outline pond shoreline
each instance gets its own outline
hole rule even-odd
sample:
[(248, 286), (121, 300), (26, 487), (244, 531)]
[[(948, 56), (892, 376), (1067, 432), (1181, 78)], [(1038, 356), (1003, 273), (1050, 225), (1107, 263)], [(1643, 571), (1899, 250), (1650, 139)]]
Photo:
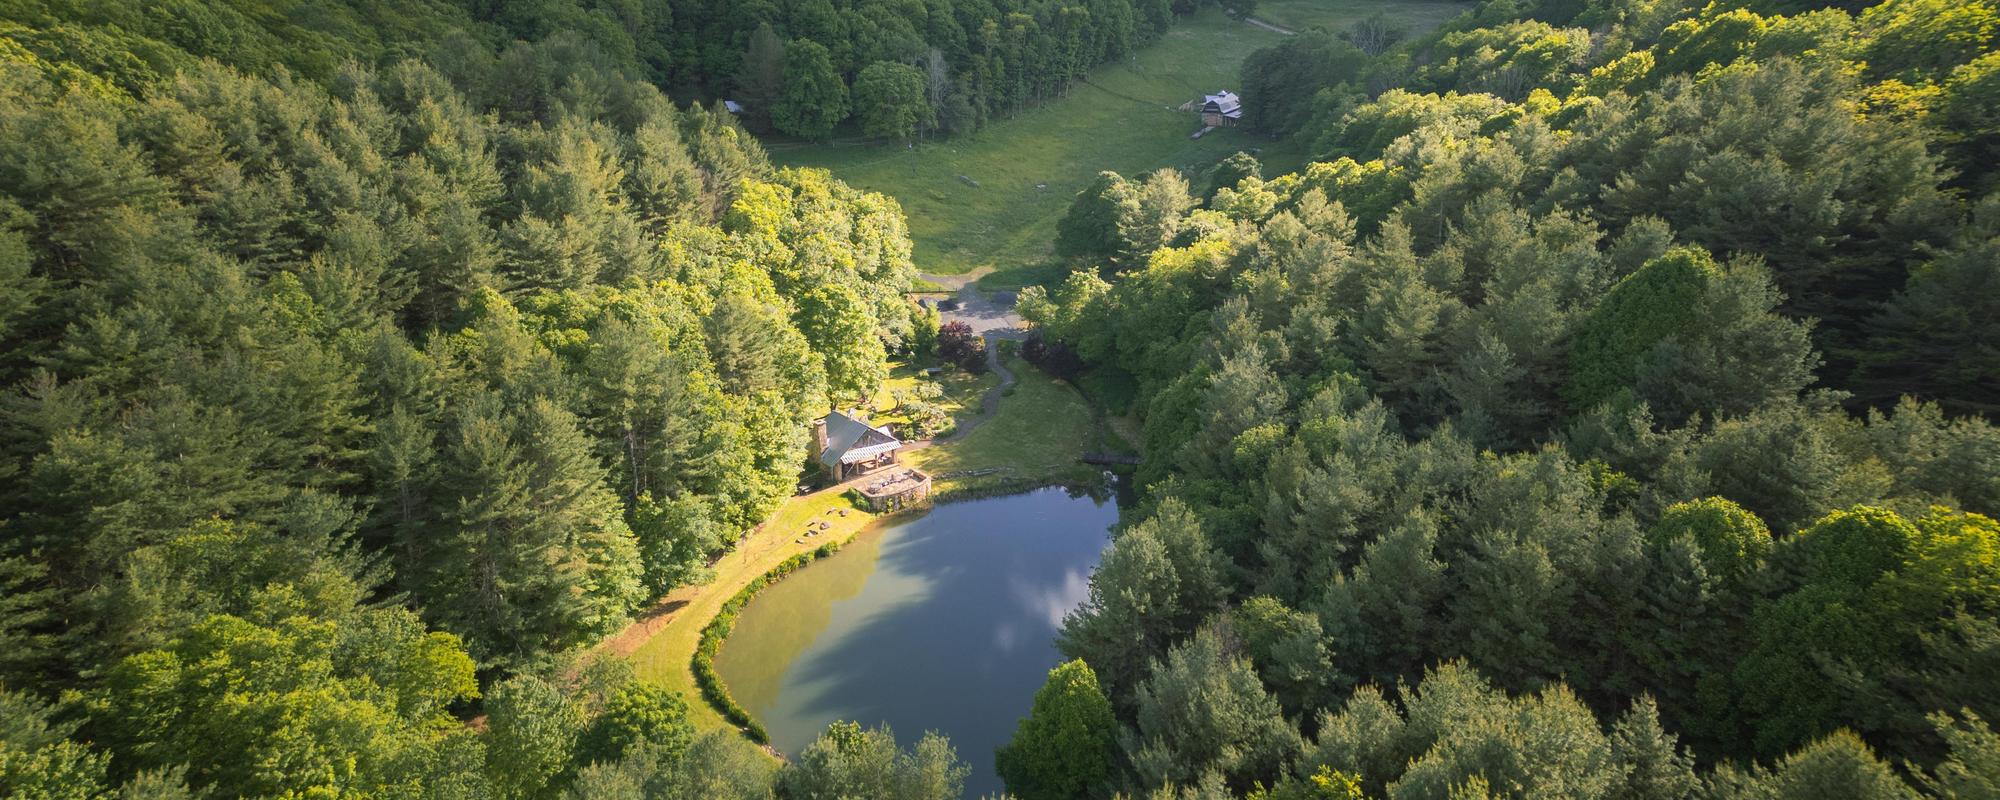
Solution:
[(770, 745), (768, 733), (749, 711), (736, 701), (714, 666), (714, 659), (733, 630), (736, 614), (763, 590), (816, 561), (833, 555), (863, 534), (888, 524), (916, 519), (930, 512), (933, 503), (926, 504), (878, 516), (840, 540), (830, 540), (811, 550), (792, 556), (740, 588), (701, 627), (697, 645), (690, 664), (703, 700), (748, 739), (759, 746), (769, 755), (783, 761), (786, 757)]
[(910, 523), (929, 515), (939, 505), (1020, 495), (1051, 488), (1083, 489), (1076, 481), (1052, 478), (1037, 478), (991, 484), (952, 487), (921, 506), (874, 517), (869, 522), (838, 540), (829, 540), (810, 550), (794, 555), (742, 586), (702, 625), (690, 666), (703, 701), (768, 755), (783, 762), (787, 756), (770, 744), (769, 733), (759, 721), (733, 697), (713, 662), (734, 629), (737, 615), (761, 592), (819, 560), (834, 555), (863, 534), (889, 527)]
[[(726, 601), (794, 556), (814, 551), (824, 542), (846, 544), (880, 519), (851, 501), (845, 485), (789, 497), (714, 561), (710, 581), (678, 587), (640, 612), (630, 625), (593, 646), (586, 658), (613, 658), (628, 661), (639, 678), (688, 698), (689, 718), (698, 731), (736, 730), (730, 737), (752, 748), (750, 735), (701, 689), (693, 657), (703, 635)], [(1076, 388), (1035, 368), (1013, 354), (1012, 342), (1002, 341), (999, 353), (1018, 379), (1014, 389), (1002, 396), (999, 413), (965, 438), (910, 452), (908, 462), (938, 477), (930, 506), (1026, 493), (1051, 486), (1088, 487), (1103, 479), (1103, 471), (1081, 463), (1094, 426), (1091, 405)], [(893, 523), (909, 522), (909, 517), (897, 515)]]

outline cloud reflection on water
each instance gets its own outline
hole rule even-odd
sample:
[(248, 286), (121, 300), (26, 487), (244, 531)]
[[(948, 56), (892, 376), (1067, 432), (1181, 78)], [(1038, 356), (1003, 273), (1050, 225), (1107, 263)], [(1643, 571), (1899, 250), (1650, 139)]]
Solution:
[[(1047, 489), (1027, 494), (946, 504), (909, 523), (884, 529), (879, 548), (856, 548), (851, 555), (873, 559), (872, 568), (841, 567), (846, 550), (787, 579), (794, 591), (753, 601), (736, 624), (739, 632), (765, 624), (809, 641), (767, 642), (759, 673), (783, 670), (782, 684), (761, 716), (779, 749), (793, 753), (836, 719), (892, 725), (907, 746), (926, 730), (943, 731), (974, 770), (967, 786), (967, 797), (1000, 791), (990, 756), (1027, 710), (1046, 673), (1060, 660), (1052, 642), (1064, 616), (1087, 596), (1089, 576), (1118, 517), (1115, 505)], [(783, 620), (814, 616), (816, 611), (832, 617), (824, 626), (785, 625)], [(755, 653), (739, 652), (739, 665), (758, 660)], [(865, 586), (834, 585), (864, 575)], [(823, 573), (827, 587), (813, 585)]]

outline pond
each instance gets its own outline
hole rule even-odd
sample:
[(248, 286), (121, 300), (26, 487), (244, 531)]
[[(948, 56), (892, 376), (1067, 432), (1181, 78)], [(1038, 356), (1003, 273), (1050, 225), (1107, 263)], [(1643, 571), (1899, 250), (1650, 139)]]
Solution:
[(996, 794), (1003, 788), (993, 770), (993, 750), (1008, 739), (1049, 671), (1061, 660), (1053, 642), (1064, 615), (1086, 597), (1088, 580), (1119, 513), (1113, 500), (1052, 488), (1017, 495), (940, 504), (925, 515), (863, 531), (846, 548), (765, 589), (745, 607), (715, 662), (734, 697), (767, 727), (774, 747), (794, 755), (835, 720), (891, 725), (906, 748), (929, 729), (945, 733), (971, 770), (965, 796)]

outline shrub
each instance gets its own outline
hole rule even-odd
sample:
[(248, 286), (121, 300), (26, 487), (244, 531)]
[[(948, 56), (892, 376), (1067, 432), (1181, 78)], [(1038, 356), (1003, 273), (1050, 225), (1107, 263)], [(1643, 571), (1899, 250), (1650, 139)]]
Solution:
[(1021, 345), (1022, 358), (1053, 376), (1075, 383), (1087, 367), (1082, 359), (1068, 346), (1062, 342), (1048, 340), (1037, 333)]
[(986, 362), (985, 343), (971, 328), (969, 324), (961, 321), (954, 321), (943, 324), (939, 329), (937, 351), (940, 359), (974, 373), (981, 372), (985, 369)]
[(727, 720), (741, 729), (754, 743), (769, 744), (768, 731), (744, 708), (731, 695), (714, 666), (714, 658), (732, 630), (738, 613), (759, 591), (818, 559), (829, 556), (839, 549), (839, 544), (827, 542), (810, 552), (795, 555), (746, 585), (722, 605), (715, 617), (703, 629), (691, 664), (697, 685), (704, 699)]

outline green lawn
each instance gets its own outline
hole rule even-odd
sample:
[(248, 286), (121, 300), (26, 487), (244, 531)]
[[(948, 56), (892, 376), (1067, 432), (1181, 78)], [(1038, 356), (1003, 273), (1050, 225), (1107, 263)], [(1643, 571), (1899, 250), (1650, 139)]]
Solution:
[(1232, 152), (1269, 146), (1267, 139), (1233, 130), (1216, 131), (1198, 141), (1187, 138), (1200, 124), (1194, 115), (1172, 110), (1203, 93), (1236, 86), (1243, 57), (1284, 37), (1208, 11), (1178, 24), (1164, 39), (1121, 63), (1100, 68), (1063, 98), (1009, 119), (998, 119), (975, 135), (907, 149), (899, 145), (843, 143), (811, 146), (770, 142), (771, 157), (780, 164), (825, 167), (847, 183), (898, 198), (908, 216), (921, 271), (960, 275), (991, 267), (996, 272), (981, 279), (983, 288), (1006, 288), (1060, 277), (1062, 271), (1048, 267), (1056, 223), (1073, 196), (1099, 172), (1108, 169), (1130, 175), (1165, 167), (1179, 168), (1198, 184), (1202, 172)]
[(999, 377), (989, 372), (975, 374), (953, 367), (947, 368), (936, 377), (922, 375), (924, 367), (937, 365), (932, 360), (921, 364), (892, 362), (890, 377), (878, 390), (872, 402), (871, 424), (892, 424), (899, 431), (910, 421), (895, 401), (894, 391), (909, 390), (923, 382), (935, 382), (942, 386), (944, 394), (937, 402), (955, 421), (962, 422), (978, 414), (980, 399), (987, 391), (999, 383)]
[[(1100, 171), (1113, 170), (1129, 176), (1164, 167), (1180, 168), (1199, 189), (1202, 172), (1237, 150), (1265, 151), (1272, 173), (1298, 168), (1299, 154), (1264, 137), (1235, 130), (1218, 130), (1197, 141), (1187, 138), (1200, 125), (1193, 115), (1172, 110), (1203, 93), (1238, 88), (1240, 63), (1249, 53), (1280, 41), (1283, 36), (1239, 22), (1212, 9), (1179, 23), (1165, 38), (1122, 62), (1101, 67), (1063, 98), (994, 122), (972, 136), (909, 147), (849, 139), (818, 145), (773, 140), (766, 144), (777, 164), (828, 168), (849, 184), (897, 197), (907, 214), (920, 270), (940, 274), (979, 273), (981, 288), (1002, 289), (1053, 281), (1068, 271), (1050, 262), (1056, 224), (1072, 197)], [(1470, 8), (1468, 3), (1446, 0), (1264, 0), (1257, 17), (1295, 30), (1318, 25), (1336, 29), (1379, 11), (1416, 36)]]
[(1379, 12), (1412, 38), (1425, 33), (1472, 7), (1471, 3), (1454, 0), (1260, 0), (1253, 16), (1272, 24), (1299, 31), (1317, 26), (1336, 31), (1343, 29), (1354, 21)]
[(1000, 473), (961, 481), (945, 480), (939, 489), (960, 488), (988, 483), (1065, 478), (1079, 473), (1078, 459), (1092, 444), (1091, 411), (1075, 388), (1055, 379), (1009, 352), (1006, 363), (1019, 381), (1002, 399), (998, 415), (980, 425), (962, 441), (907, 453), (902, 460), (936, 475), (955, 471), (1001, 469)]

